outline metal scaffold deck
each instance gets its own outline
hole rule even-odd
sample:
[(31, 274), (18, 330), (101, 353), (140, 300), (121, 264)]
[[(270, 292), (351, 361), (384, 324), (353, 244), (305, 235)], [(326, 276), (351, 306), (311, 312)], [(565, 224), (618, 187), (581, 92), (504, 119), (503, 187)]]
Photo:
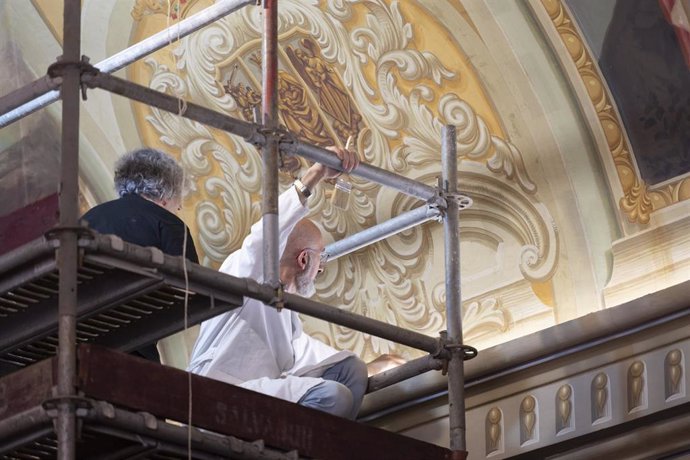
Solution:
[[(256, 1), (223, 0), (93, 67), (80, 54), (81, 0), (64, 0), (64, 53), (44, 77), (0, 99), (0, 128), (58, 99), (62, 100), (62, 147), (59, 225), (45, 236), (0, 257), (0, 382), (0, 458), (115, 458), (380, 459), (466, 459), (463, 361), (476, 356), (476, 349), (463, 344), (461, 318), (459, 212), (472, 204), (470, 199), (458, 193), (455, 128), (443, 127), (441, 176), (437, 186), (429, 186), (364, 163), (350, 173), (423, 200), (421, 207), (326, 247), (326, 253), (331, 260), (405, 229), (432, 219), (443, 220), (445, 232), (447, 330), (435, 338), (283, 292), (278, 279), (278, 169), (280, 154), (297, 155), (341, 170), (340, 160), (331, 151), (304, 143), (278, 125), (277, 101), (278, 0), (264, 0), (261, 6), (264, 20), (262, 121), (258, 124), (239, 120), (110, 75), (116, 70), (232, 12)], [(78, 223), (78, 152), (80, 95), (88, 88), (100, 88), (240, 136), (263, 150), (264, 283), (227, 275), (150, 248), (144, 248), (87, 230)], [(133, 350), (242, 304), (245, 295), (280, 308), (286, 308), (425, 351), (427, 355), (369, 379), (370, 392), (426, 371), (444, 369), (448, 374), (450, 450), (352, 422), (237, 387), (135, 358), (119, 352)]]

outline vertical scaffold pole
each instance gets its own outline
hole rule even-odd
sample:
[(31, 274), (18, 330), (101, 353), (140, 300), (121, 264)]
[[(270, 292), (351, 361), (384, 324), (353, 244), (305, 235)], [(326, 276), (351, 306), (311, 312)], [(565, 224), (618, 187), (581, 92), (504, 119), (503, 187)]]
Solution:
[[(444, 222), (445, 249), (445, 262), (446, 314), (448, 341), (450, 345), (458, 345), (462, 343), (461, 299), (460, 272), (459, 205), (455, 197), (458, 191), (457, 182), (457, 168), (456, 131), (454, 126), (448, 125), (443, 127), (442, 136), (442, 187), (447, 197), (447, 212)], [(451, 347), (451, 357), (448, 368), (450, 448), (453, 452), (453, 460), (466, 459), (466, 432), (464, 390), (464, 353), (460, 347)]]
[(81, 6), (81, 0), (65, 0), (63, 9), (64, 31), (62, 62), (65, 64), (61, 91), (62, 103), (62, 138), (59, 195), (59, 248), (57, 252), (59, 279), (58, 324), (59, 330), (58, 369), (58, 417), (57, 422), (58, 458), (62, 460), (74, 460), (76, 455), (76, 426), (74, 401), (70, 400), (76, 393), (76, 320), (78, 252), (77, 245), (78, 205), (78, 167), (80, 92), (80, 68)]
[(271, 134), (278, 126), (278, 93), (277, 89), (278, 69), (277, 49), (278, 43), (278, 13), (277, 6), (278, 0), (263, 0), (263, 12), (264, 30), (262, 48), (262, 123), (267, 131), (266, 142), (262, 150), (263, 166), (262, 178), (263, 182), (262, 207), (264, 240), (264, 253), (263, 257), (264, 271), (264, 282), (277, 288), (279, 283), (278, 197), (279, 144), (275, 136)]

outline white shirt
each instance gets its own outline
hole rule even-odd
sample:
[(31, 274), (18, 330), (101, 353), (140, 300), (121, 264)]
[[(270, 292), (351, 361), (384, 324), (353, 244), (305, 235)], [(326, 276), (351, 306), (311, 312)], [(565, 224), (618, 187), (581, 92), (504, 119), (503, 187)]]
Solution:
[[(302, 324), (296, 312), (284, 309), (281, 313), (257, 300), (246, 297), (241, 307), (203, 322), (191, 356), (189, 371), (291, 401), (296, 402), (311, 388), (323, 381), (319, 377), (328, 367), (352, 355), (352, 353), (337, 350), (303, 333)], [(263, 281), (263, 224), (261, 220), (253, 225), (241, 248), (227, 257), (219, 271), (238, 277), (252, 278), (259, 282)], [(295, 226), (308, 212), (308, 208), (302, 204), (293, 186), (279, 196), (279, 255), (283, 254), (289, 236)]]

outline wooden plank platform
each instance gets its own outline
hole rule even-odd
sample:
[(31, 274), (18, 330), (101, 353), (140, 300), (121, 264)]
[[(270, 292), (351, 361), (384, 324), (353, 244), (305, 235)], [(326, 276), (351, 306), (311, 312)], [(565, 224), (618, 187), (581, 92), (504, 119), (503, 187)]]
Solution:
[[(188, 395), (190, 379), (192, 392), (192, 426), (252, 442), (258, 441), (277, 452), (297, 451), (300, 458), (314, 458), (338, 460), (396, 459), (421, 460), (452, 459), (452, 452), (441, 447), (351, 421), (207, 378), (188, 373), (95, 345), (81, 345), (78, 350), (78, 390), (86, 400), (105, 401), (114, 407), (135, 413), (143, 411), (162, 421), (166, 419), (186, 423), (188, 419)], [(57, 361), (53, 358), (4, 377), (0, 381), (0, 393), (6, 396), (0, 400), (0, 421), (33, 410), (52, 395)], [(6, 448), (0, 439), (0, 454)]]

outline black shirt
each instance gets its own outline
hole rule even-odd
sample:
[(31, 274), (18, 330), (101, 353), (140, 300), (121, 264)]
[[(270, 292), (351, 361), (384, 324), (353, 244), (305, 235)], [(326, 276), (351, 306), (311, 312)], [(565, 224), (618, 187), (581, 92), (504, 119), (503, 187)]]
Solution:
[[(135, 194), (128, 194), (118, 199), (95, 206), (82, 217), (92, 229), (102, 234), (113, 234), (127, 242), (146, 247), (155, 247), (167, 254), (173, 256), (182, 256), (185, 231), (185, 224), (181, 219), (161, 206)], [(153, 361), (160, 362), (160, 357), (154, 344), (136, 350), (133, 354), (144, 357)], [(186, 259), (198, 264), (198, 258), (192, 238), (187, 228)]]
[[(182, 255), (185, 230), (185, 224), (181, 219), (161, 206), (135, 194), (128, 194), (118, 199), (95, 206), (83, 216), (91, 228), (102, 234), (114, 234), (127, 242), (146, 247), (152, 246), (161, 250), (166, 254), (174, 256)], [(190, 232), (187, 228), (187, 237), (186, 258), (193, 262), (198, 263), (198, 258)]]

